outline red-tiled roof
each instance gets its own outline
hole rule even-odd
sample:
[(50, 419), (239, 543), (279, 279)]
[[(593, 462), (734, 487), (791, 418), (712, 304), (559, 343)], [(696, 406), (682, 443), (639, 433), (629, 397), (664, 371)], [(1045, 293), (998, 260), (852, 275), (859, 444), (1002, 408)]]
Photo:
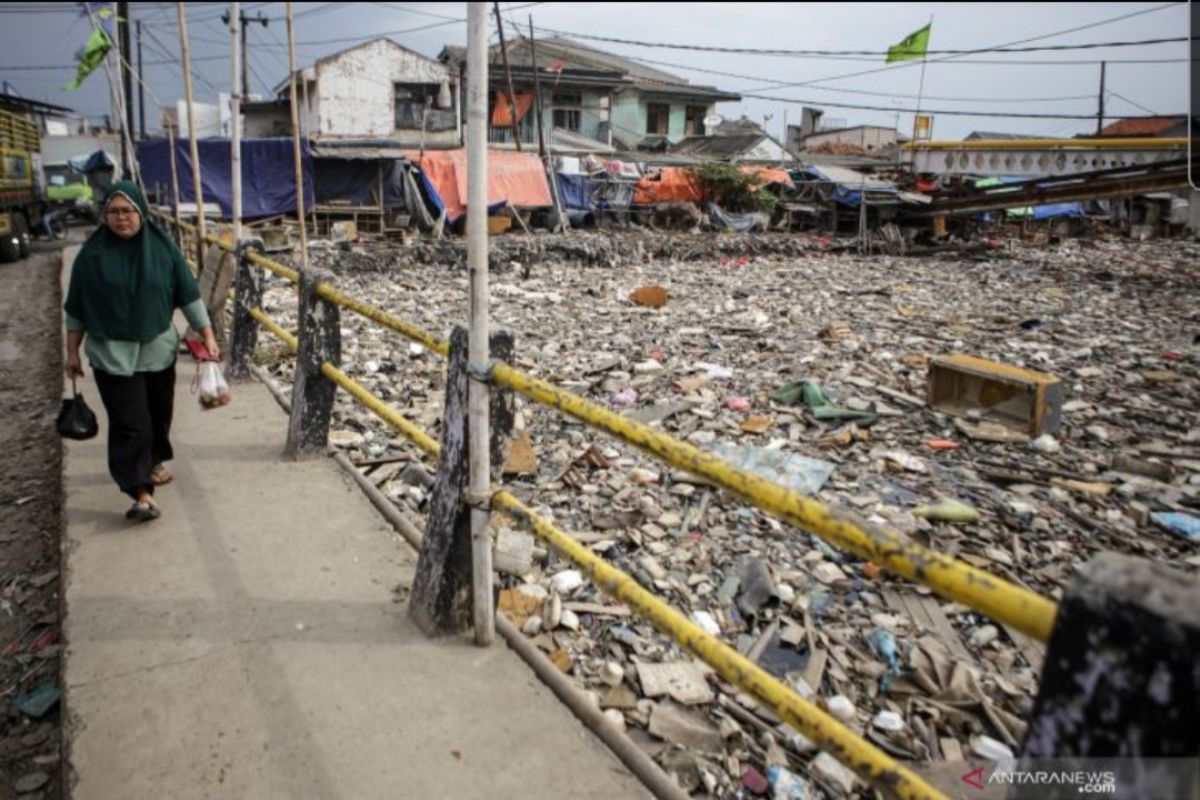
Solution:
[(1186, 121), (1186, 117), (1180, 116), (1171, 116), (1169, 117), (1158, 117), (1120, 120), (1104, 127), (1100, 132), (1100, 136), (1118, 137), (1123, 136), (1154, 136), (1159, 135), (1175, 127), (1182, 122)]

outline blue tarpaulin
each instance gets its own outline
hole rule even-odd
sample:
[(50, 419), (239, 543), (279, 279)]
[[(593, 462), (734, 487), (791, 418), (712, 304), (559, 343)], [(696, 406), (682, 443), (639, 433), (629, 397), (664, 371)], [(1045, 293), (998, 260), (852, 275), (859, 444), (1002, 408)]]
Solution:
[[(1064, 217), (1081, 217), (1085, 216), (1083, 204), (1078, 201), (1049, 204), (1031, 207), (1012, 208), (1005, 211), (1005, 215), (1009, 218), (1030, 218), (1037, 220)], [(1001, 185), (1006, 185), (1029, 182), (1029, 178), (1011, 177), (996, 177), (982, 179), (975, 182), (976, 188), (986, 188)], [(994, 215), (990, 212), (984, 217), (988, 219), (995, 219)]]
[(558, 186), (562, 203), (565, 208), (575, 210), (589, 210), (592, 206), (590, 199), (589, 185), (590, 181), (585, 175), (557, 173)]
[[(243, 139), (241, 148), (243, 216), (249, 219), (296, 212), (295, 171), (292, 139), (283, 138), (266, 139)], [(198, 143), (204, 201), (219, 203), (223, 217), (232, 215), (231, 162), (230, 142), (225, 139), (201, 139)], [(171, 175), (169, 143), (165, 138), (137, 142), (137, 155), (144, 185), (151, 191), (161, 187), (170, 195)], [(176, 162), (181, 202), (195, 203), (189, 143), (185, 140), (175, 140)], [(313, 200), (313, 171), (311, 155), (305, 142), (302, 149), (302, 164), (306, 207), (311, 207)]]
[(832, 199), (839, 204), (856, 208), (860, 205), (863, 189), (868, 194), (868, 204), (875, 198), (885, 197), (891, 201), (900, 192), (895, 184), (875, 177), (844, 168), (836, 167), (821, 167), (809, 165), (803, 173), (811, 179), (833, 184)]
[(81, 157), (69, 160), (69, 164), (82, 172), (87, 173), (99, 171), (114, 171), (116, 166), (116, 161), (110, 154), (103, 150), (98, 150), (85, 157)]
[(428, 204), (432, 207), (433, 217), (439, 217), (445, 210), (445, 205), (438, 193), (436, 189), (423, 170), (415, 166), (410, 167), (413, 171), (420, 179), (420, 187)]
[(621, 181), (595, 178), (584, 175), (558, 172), (556, 176), (563, 205), (567, 210), (606, 210), (628, 208), (632, 201), (635, 185), (634, 181)]

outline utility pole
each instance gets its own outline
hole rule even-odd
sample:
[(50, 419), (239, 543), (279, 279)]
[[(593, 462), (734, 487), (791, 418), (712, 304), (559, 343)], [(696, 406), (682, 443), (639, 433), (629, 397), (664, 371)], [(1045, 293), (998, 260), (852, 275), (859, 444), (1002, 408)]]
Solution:
[(143, 68), (142, 27), (142, 23), (139, 19), (136, 23), (137, 69), (139, 78), (138, 93), (139, 123), (139, 139), (145, 139), (145, 111), (144, 88), (145, 78)]
[(305, 215), (305, 205), (301, 140), (298, 112), (296, 49), (293, 10), (293, 4), (287, 1), (286, 8), (289, 52), (290, 96), (291, 118), (293, 137), (293, 147), (295, 167), (295, 178), (297, 209), (297, 216), (299, 224), (301, 259), (302, 272), (307, 273), (309, 266), (307, 247), (307, 235)]
[(510, 115), (510, 124), (517, 153), (522, 151), (522, 146), (520, 138), (516, 109), (516, 104), (513, 81), (507, 51), (503, 23), (499, 6), (499, 2), (494, 2), (494, 8), (498, 31), (500, 47), (507, 80), (508, 96), (508, 103)]
[(543, 127), (542, 108), (539, 76), (536, 53), (536, 45), (531, 14), (529, 18), (530, 38), (531, 62), (534, 75), (534, 105), (540, 157), (545, 161), (547, 153)]
[(241, 135), (241, 96), (238, 85), (239, 77), (239, 38), (241, 34), (240, 2), (231, 2), (228, 16), (230, 21), (232, 69), (230, 111), (231, 115), (231, 174), (233, 233), (235, 243), (241, 242), (242, 200)]
[[(468, 363), (475, 365), (487, 365), (489, 361), (489, 278), (487, 210), (487, 101), (488, 89), (487, 6), (485, 2), (468, 2), (468, 70), (471, 77), (467, 105), (468, 210), (467, 215), (470, 329)], [(488, 529), (489, 513), (485, 506), (472, 504), (470, 511), (471, 534), (474, 640), (480, 646), (490, 645), (494, 638), (495, 616), (492, 591), (492, 545)], [(471, 379), (468, 386), (469, 496), (488, 498), (490, 485), (489, 386), (483, 380)]]
[(133, 139), (134, 123), (134, 116), (132, 104), (132, 77), (129, 64), (132, 60), (132, 51), (129, 26), (129, 4), (127, 0), (120, 0), (117, 4), (117, 19), (121, 75), (124, 97), (126, 129), (130, 138)]
[(198, 145), (198, 137), (195, 120), (190, 62), (190, 56), (184, 3), (180, 0), (177, 4), (177, 11), (183, 70), (187, 119), (189, 127), (190, 151), (194, 197), (197, 209), (196, 245), (197, 273), (203, 272), (204, 260), (206, 229), (202, 183)]
[(1105, 105), (1105, 84), (1106, 62), (1101, 60), (1100, 69), (1100, 80), (1096, 135), (1100, 135), (1104, 125)]
[[(241, 62), (241, 98), (248, 100), (250, 95), (247, 38), (248, 23), (260, 23), (264, 28), (268, 27), (269, 19), (263, 16), (259, 11), (256, 17), (247, 17), (240, 9), (237, 13), (240, 32)], [(227, 25), (231, 24), (230, 12), (226, 11), (221, 18), (222, 22)]]

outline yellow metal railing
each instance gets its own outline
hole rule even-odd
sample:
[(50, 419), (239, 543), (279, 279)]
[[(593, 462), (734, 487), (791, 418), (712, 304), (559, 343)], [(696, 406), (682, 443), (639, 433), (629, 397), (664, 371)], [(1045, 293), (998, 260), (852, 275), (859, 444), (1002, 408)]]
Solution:
[[(821, 749), (825, 750), (867, 782), (905, 800), (948, 798), (899, 762), (871, 744), (728, 645), (703, 630), (677, 610), (640, 586), (633, 578), (598, 557), (544, 517), (537, 514), (508, 492), (501, 489), (492, 495), (492, 508), (503, 511), (590, 576), (598, 587), (636, 611), (669, 638), (710, 665), (721, 677), (757, 698)], [(365, 388), (327, 362), (322, 365), (322, 372), (348, 391), (366, 407), (425, 452), (436, 456), (440, 451), (439, 444)], [(294, 351), (298, 348), (298, 340), (258, 309), (252, 309), (251, 316)]]
[[(944, 555), (913, 544), (894, 532), (865, 524), (751, 472), (732, 465), (690, 445), (506, 365), (497, 363), (492, 369), (493, 382), (635, 445), (669, 464), (712, 481), (755, 506), (901, 576), (926, 585), (943, 596), (959, 602), (1042, 641), (1048, 641), (1058, 606), (1036, 593)], [(600, 588), (626, 603), (680, 645), (701, 658), (727, 680), (754, 695), (804, 735), (871, 784), (902, 798), (943, 797), (931, 786), (724, 643), (710, 635), (624, 574), (585, 548), (505, 490), (494, 492), (491, 503), (531, 529), (535, 535), (586, 572)], [(321, 372), (426, 453), (436, 456), (441, 449), (435, 440), (328, 361)], [(445, 356), (449, 345), (427, 331), (321, 283), (317, 288), (318, 295), (420, 343)], [(251, 309), (250, 316), (295, 351), (298, 340), (259, 309)], [(252, 252), (249, 261), (291, 281), (298, 282), (299, 272)], [(208, 236), (209, 242), (233, 252), (233, 245)], [(194, 227), (183, 223), (184, 229), (194, 233)]]
[[(693, 446), (501, 363), (492, 370), (496, 383), (607, 432), (650, 453), (676, 467), (708, 479), (764, 511), (813, 533), (831, 544), (873, 562), (898, 575), (923, 584), (942, 595), (1047, 643), (1057, 611), (1056, 604), (1036, 593), (950, 557), (912, 543), (896, 533), (857, 520), (747, 470), (738, 468)], [(318, 294), (331, 302), (350, 309), (443, 355), (448, 352), (447, 342), (380, 309), (352, 299), (325, 284), (318, 285)], [(254, 253), (250, 260), (294, 282), (300, 273)], [(231, 251), (232, 246), (211, 236), (209, 241)]]

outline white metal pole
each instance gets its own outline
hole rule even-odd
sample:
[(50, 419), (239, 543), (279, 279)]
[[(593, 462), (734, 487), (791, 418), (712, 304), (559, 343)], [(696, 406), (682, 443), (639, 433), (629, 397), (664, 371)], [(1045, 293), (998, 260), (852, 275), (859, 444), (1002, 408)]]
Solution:
[(230, 2), (229, 21), (231, 35), (232, 71), (230, 111), (231, 115), (231, 165), (232, 217), (233, 235), (235, 243), (241, 240), (242, 210), (241, 123), (240, 41), (240, 2)]
[(288, 1), (286, 5), (289, 51), (290, 91), (290, 100), (295, 170), (295, 180), (297, 200), (297, 215), (299, 223), (301, 255), (301, 266), (306, 272), (308, 267), (307, 236), (305, 214), (302, 153), (298, 111), (296, 64), (296, 47), (292, 3)]
[[(470, 324), (468, 361), (472, 372), (486, 368), (489, 360), (489, 305), (487, 203), (487, 97), (488, 85), (487, 4), (483, 2), (468, 2), (468, 111), (467, 138), (468, 160), (468, 207), (467, 211), (468, 263), (470, 282)], [(492, 549), (488, 527), (489, 513), (480, 503), (488, 496), (490, 481), (489, 421), (489, 386), (484, 382), (473, 378), (469, 384), (468, 408), (469, 420), (469, 496), (472, 502), (471, 513), (474, 637), (477, 645), (490, 646), (495, 634), (492, 595)]]
[(206, 227), (197, 133), (195, 121), (190, 63), (190, 55), (184, 2), (177, 2), (178, 23), (181, 45), (187, 118), (189, 127), (191, 166), (195, 199), (197, 210), (197, 273), (204, 271), (204, 260)]

